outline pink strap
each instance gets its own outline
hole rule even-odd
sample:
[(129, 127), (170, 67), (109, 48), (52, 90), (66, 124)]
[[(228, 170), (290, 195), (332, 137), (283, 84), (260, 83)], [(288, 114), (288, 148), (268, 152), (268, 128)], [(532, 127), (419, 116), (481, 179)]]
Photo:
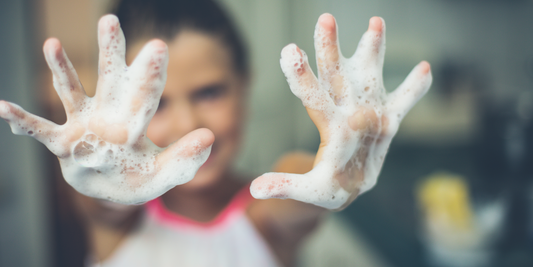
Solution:
[(167, 209), (160, 197), (146, 203), (146, 207), (148, 215), (165, 224), (178, 227), (191, 226), (203, 228), (211, 228), (223, 225), (233, 217), (236, 215), (244, 213), (248, 205), (253, 199), (249, 190), (249, 185), (247, 185), (238, 192), (224, 209), (212, 220), (208, 222), (199, 222), (188, 218), (173, 212)]

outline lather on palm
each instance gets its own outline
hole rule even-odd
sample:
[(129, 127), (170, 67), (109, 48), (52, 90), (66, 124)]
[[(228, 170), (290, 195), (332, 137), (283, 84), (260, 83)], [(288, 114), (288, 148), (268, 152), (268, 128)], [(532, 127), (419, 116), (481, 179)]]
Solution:
[(74, 69), (57, 39), (52, 38), (46, 41), (43, 48), (46, 60), (53, 74), (54, 86), (62, 101), (67, 115), (67, 122), (63, 125), (59, 125), (29, 113), (16, 105), (5, 101), (0, 101), (0, 116), (8, 122), (15, 134), (32, 136), (45, 145), (59, 158), (63, 174), (67, 182), (80, 192), (86, 195), (125, 204), (136, 204), (145, 202), (159, 196), (173, 187), (191, 180), (200, 166), (207, 160), (214, 137), (211, 131), (204, 129), (195, 130), (167, 148), (159, 148), (146, 137), (146, 129), (157, 108), (165, 84), (168, 55), (166, 44), (159, 40), (153, 40), (146, 44), (131, 66), (127, 66), (125, 60), (125, 40), (117, 18), (111, 14), (100, 18), (98, 29), (98, 39), (100, 51), (98, 81), (96, 95), (91, 98), (86, 95)]
[(267, 173), (255, 180), (250, 188), (255, 198), (289, 198), (313, 204), (330, 209), (341, 209), (347, 206), (360, 194), (372, 188), (375, 184), (390, 143), (397, 130), (402, 119), (411, 108), (428, 90), (432, 80), (429, 64), (424, 61), (417, 65), (402, 84), (393, 92), (389, 94), (384, 90), (382, 75), (385, 47), (385, 25), (383, 20), (377, 16), (372, 18), (367, 32), (363, 36), (353, 57), (345, 58), (341, 55), (338, 43), (336, 22), (332, 15), (324, 14), (319, 19), (315, 33), (315, 45), (318, 67), (318, 79), (313, 73), (309, 66), (305, 53), (292, 43), (283, 49), (281, 60), (282, 69), (294, 94), (301, 99), (309, 115), (319, 130), (321, 141), (313, 169), (305, 174)]

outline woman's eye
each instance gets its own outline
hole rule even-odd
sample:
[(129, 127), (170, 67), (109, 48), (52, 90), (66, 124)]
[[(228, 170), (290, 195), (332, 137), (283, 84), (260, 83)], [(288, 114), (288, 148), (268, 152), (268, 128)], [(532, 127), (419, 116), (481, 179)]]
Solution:
[(192, 96), (193, 101), (195, 102), (206, 101), (210, 101), (218, 99), (223, 96), (226, 92), (226, 87), (222, 85), (211, 85), (201, 88), (202, 89), (196, 91)]

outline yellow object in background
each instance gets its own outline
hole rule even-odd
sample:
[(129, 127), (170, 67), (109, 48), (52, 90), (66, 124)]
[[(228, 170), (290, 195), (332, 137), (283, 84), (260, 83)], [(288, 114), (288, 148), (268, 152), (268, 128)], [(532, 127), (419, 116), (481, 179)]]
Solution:
[(442, 172), (436, 172), (423, 180), (416, 189), (417, 201), (421, 210), (422, 234), (422, 241), (425, 246), (429, 263), (433, 266), (446, 267), (468, 267), (491, 266), (490, 263), (494, 256), (492, 245), (501, 231), (505, 210), (505, 203), (501, 198), (481, 203), (472, 204), (467, 181), (463, 176)]
[(443, 172), (439, 172), (431, 175), (421, 183), (418, 189), (418, 200), (427, 220), (446, 226), (453, 229), (462, 230), (470, 230), (473, 226), (473, 211), (470, 202), (468, 190), (468, 186), (464, 178), (458, 175)]

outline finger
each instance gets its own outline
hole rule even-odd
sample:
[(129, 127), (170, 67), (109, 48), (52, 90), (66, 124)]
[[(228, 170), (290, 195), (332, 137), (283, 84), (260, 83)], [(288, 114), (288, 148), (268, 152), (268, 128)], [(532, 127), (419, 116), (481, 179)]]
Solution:
[(322, 139), (327, 138), (328, 133), (327, 129), (328, 121), (328, 117), (330, 114), (331, 108), (335, 106), (332, 99), (327, 92), (319, 87), (317, 79), (314, 74), (309, 65), (307, 55), (294, 44), (290, 44), (283, 48), (281, 55), (280, 64), (289, 84), (291, 91), (301, 100), (309, 115), (319, 131)]
[(126, 67), (125, 58), (125, 39), (117, 17), (114, 15), (105, 15), (99, 20), (98, 27), (99, 60), (99, 73), (100, 77), (105, 77)]
[(86, 97), (86, 94), (80, 82), (77, 74), (72, 64), (68, 58), (59, 41), (54, 38), (50, 38), (44, 43), (43, 50), (47, 63), (53, 74), (54, 87), (64, 105), (67, 116), (76, 112)]
[(202, 164), (207, 160), (210, 153), (211, 146), (214, 141), (214, 134), (209, 129), (203, 128), (192, 131), (173, 144), (168, 147), (161, 153), (157, 157), (156, 161), (159, 166), (175, 163), (184, 158), (192, 158)]
[(4, 119), (10, 126), (14, 134), (31, 136), (48, 147), (49, 147), (52, 152), (57, 155), (58, 151), (53, 151), (50, 137), (57, 136), (59, 132), (59, 126), (52, 122), (34, 115), (26, 111), (16, 104), (1, 100), (0, 101), (0, 117)]
[(360, 41), (356, 51), (352, 59), (358, 62), (358, 68), (365, 68), (370, 70), (374, 70), (376, 77), (374, 78), (380, 78), (381, 76), (385, 50), (385, 23), (383, 19), (379, 17), (372, 17), (369, 22), (369, 27), (367, 31), (363, 36)]
[(322, 111), (327, 110), (329, 106), (328, 104), (332, 104), (327, 92), (319, 88), (317, 79), (313, 73), (308, 62), (307, 55), (294, 44), (290, 44), (282, 49), (280, 63), (281, 67), (286, 77), (291, 90), (297, 97), (301, 99), (304, 106), (315, 110)]
[(341, 66), (339, 62), (340, 56), (340, 49), (338, 44), (337, 29), (335, 18), (330, 14), (325, 14), (321, 15), (318, 21), (315, 32), (315, 47), (320, 80), (324, 82), (323, 86), (331, 87), (327, 89), (332, 93), (336, 103), (344, 96), (344, 80), (341, 74)]
[(133, 96), (131, 106), (134, 114), (145, 108), (141, 114), (145, 114), (151, 118), (155, 112), (158, 103), (164, 88), (166, 80), (166, 71), (168, 63), (168, 47), (163, 41), (155, 39), (147, 43), (135, 59), (131, 66), (128, 74), (139, 89)]
[(400, 121), (407, 113), (429, 89), (432, 81), (432, 76), (429, 62), (423, 61), (417, 65), (397, 89), (387, 96), (387, 109), (390, 114), (391, 118), (398, 118)]
[[(253, 197), (257, 199), (262, 199), (277, 198), (281, 199), (292, 198), (298, 198), (298, 187), (301, 187), (300, 191), (307, 191), (306, 189), (309, 185), (308, 179), (302, 174), (278, 173), (266, 173), (254, 180), (251, 185), (250, 190)], [(302, 196), (297, 200), (310, 202), (313, 200)]]
[(344, 197), (339, 197), (336, 191), (326, 179), (314, 179), (306, 174), (274, 173), (266, 173), (252, 182), (250, 189), (252, 196), (257, 199), (268, 199), (273, 198), (286, 199), (288, 198), (330, 209), (336, 209), (342, 206), (346, 200)]

